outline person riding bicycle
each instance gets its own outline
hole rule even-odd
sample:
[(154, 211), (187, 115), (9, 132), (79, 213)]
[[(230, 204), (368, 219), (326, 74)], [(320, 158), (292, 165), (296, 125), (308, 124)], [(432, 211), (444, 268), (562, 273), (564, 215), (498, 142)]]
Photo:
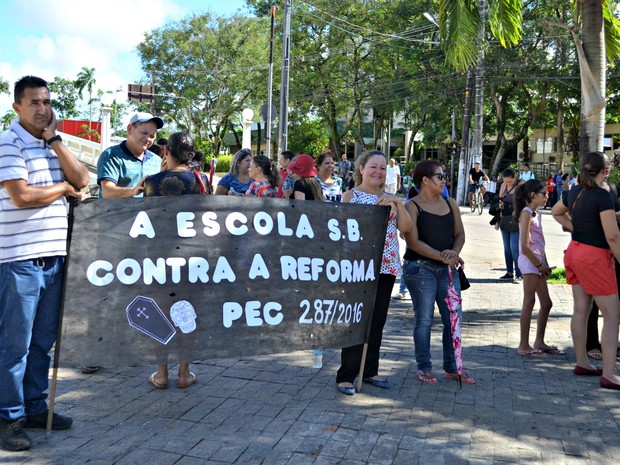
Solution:
[[(468, 201), (470, 206), (471, 206), (473, 199), (473, 195), (482, 177), (487, 183), (491, 181), (481, 168), (480, 162), (475, 162), (474, 167), (470, 169), (469, 174)], [(486, 193), (486, 186), (481, 184), (481, 190), (483, 197)]]

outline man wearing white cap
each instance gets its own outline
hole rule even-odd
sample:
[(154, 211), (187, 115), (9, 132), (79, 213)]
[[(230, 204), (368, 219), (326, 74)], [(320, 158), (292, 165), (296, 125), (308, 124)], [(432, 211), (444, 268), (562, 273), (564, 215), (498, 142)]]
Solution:
[(100, 186), (99, 198), (128, 197), (141, 197), (143, 193), (143, 181), (145, 177), (160, 172), (161, 160), (157, 155), (147, 149), (153, 145), (158, 130), (162, 128), (164, 124), (162, 119), (149, 113), (140, 112), (133, 115), (127, 128), (127, 140), (118, 145), (110, 147), (102, 153), (97, 164), (98, 172), (97, 182)]

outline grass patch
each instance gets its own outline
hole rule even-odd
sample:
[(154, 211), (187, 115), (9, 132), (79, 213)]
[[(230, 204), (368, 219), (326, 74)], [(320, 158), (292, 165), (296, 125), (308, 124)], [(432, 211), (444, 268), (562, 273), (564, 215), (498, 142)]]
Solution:
[(547, 281), (550, 284), (566, 284), (566, 272), (564, 268), (555, 268), (557, 269), (553, 270), (550, 276)]

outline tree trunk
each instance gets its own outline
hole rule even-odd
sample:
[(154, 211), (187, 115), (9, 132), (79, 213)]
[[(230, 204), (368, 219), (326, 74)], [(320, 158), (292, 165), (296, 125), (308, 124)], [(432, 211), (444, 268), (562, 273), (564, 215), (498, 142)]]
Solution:
[(475, 75), (475, 96), (474, 127), (472, 143), (472, 148), (470, 156), (466, 159), (466, 166), (472, 166), (474, 162), (480, 162), (482, 165), (483, 149), (483, 140), (484, 86), (484, 50), (482, 46), (482, 42), (484, 38), (485, 30), (484, 26), (486, 22), (486, 7), (485, 0), (479, 0), (478, 8), (481, 19), (481, 27), (478, 38), (479, 48), (479, 55)]
[(414, 139), (417, 133), (412, 131), (412, 133), (409, 141), (407, 153), (407, 157), (406, 162), (410, 162), (413, 158), (414, 143)]
[(459, 205), (463, 205), (466, 197), (466, 191), (468, 183), (468, 170), (466, 170), (466, 161), (468, 152), (470, 127), (471, 123), (471, 95), (473, 83), (474, 82), (472, 70), (470, 67), (467, 73), (467, 79), (466, 92), (463, 115), (462, 136), (461, 147), (459, 159), (458, 176), (458, 180), (456, 200)]
[(596, 151), (603, 151), (603, 145), (605, 114), (606, 63), (604, 25), (602, 9), (603, 0), (589, 0), (582, 2), (582, 44), (576, 38), (576, 45), (579, 56), (582, 94), (581, 99), (580, 144), (580, 153), (582, 157), (589, 152)]
[(563, 102), (563, 97), (559, 95), (558, 102), (558, 107), (556, 121), (557, 132), (556, 137), (557, 144), (556, 151), (556, 162), (557, 168), (561, 171), (563, 171), (564, 155), (564, 146), (565, 144), (563, 123), (564, 119)]

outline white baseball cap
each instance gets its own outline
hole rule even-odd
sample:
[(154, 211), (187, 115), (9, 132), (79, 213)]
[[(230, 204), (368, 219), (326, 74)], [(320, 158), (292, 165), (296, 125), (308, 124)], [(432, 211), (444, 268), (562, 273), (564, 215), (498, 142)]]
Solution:
[(157, 129), (161, 129), (164, 125), (163, 121), (160, 117), (151, 115), (153, 114), (143, 112), (138, 112), (132, 116), (130, 120), (130, 124), (143, 123), (151, 121), (155, 122)]

